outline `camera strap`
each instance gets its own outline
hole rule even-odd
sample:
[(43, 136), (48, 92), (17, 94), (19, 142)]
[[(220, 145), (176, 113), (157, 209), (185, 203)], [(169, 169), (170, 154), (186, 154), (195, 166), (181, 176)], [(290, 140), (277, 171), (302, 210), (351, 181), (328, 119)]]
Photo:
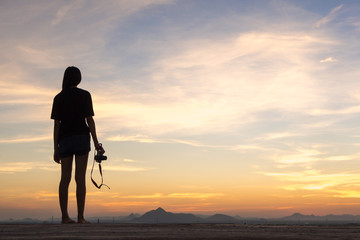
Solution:
[(96, 183), (92, 176), (95, 163), (95, 153), (94, 151), (94, 156), (93, 165), (91, 171), (91, 180), (94, 185), (99, 189), (103, 186), (105, 186), (109, 188), (110, 190), (110, 187), (105, 184), (103, 184), (103, 177), (101, 163), (98, 163), (99, 167), (99, 171), (101, 176), (101, 184), (99, 185)]

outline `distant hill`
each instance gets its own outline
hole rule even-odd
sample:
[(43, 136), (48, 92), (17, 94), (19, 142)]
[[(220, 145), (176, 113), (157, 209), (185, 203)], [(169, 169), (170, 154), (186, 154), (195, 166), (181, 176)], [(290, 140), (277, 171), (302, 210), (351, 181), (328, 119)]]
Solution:
[(138, 214), (131, 213), (129, 216), (123, 218), (122, 220), (125, 221), (131, 221), (141, 216)]
[(312, 220), (310, 221), (316, 220), (322, 217), (318, 216), (316, 216), (312, 214), (313, 215), (304, 215), (300, 213), (294, 213), (293, 215), (284, 217), (280, 219), (292, 221), (303, 220)]
[(360, 223), (360, 216), (358, 215), (352, 215), (348, 214), (340, 215), (332, 215), (318, 216), (311, 214), (313, 215), (304, 215), (300, 213), (294, 213), (293, 215), (284, 217), (279, 219), (277, 220), (279, 220), (290, 223), (297, 223), (295, 222), (304, 223), (310, 223), (308, 224), (315, 223)]
[(147, 223), (196, 223), (201, 222), (202, 219), (192, 214), (176, 213), (167, 212), (163, 209), (160, 206), (158, 209), (149, 211), (142, 216), (137, 218), (133, 219), (134, 222)]
[[(289, 216), (278, 218), (247, 218), (238, 216), (234, 217), (222, 214), (217, 214), (210, 216), (203, 215), (203, 216), (196, 215), (189, 213), (172, 213), (166, 211), (160, 207), (155, 210), (152, 210), (142, 215), (136, 214), (133, 213), (127, 216), (116, 216), (118, 217), (111, 216), (105, 217), (107, 216), (92, 217), (88, 218), (89, 221), (95, 223), (109, 224), (118, 223), (186, 223), (197, 223), (240, 224), (282, 224), (301, 225), (305, 224), (328, 225), (328, 224), (335, 225), (353, 225), (360, 226), (360, 215), (350, 215), (352, 214), (317, 216), (312, 214), (310, 215), (306, 215), (299, 213), (295, 213)], [(0, 224), (43, 224), (60, 223), (61, 219), (53, 218), (45, 220), (41, 220), (29, 218), (25, 218), (23, 219), (12, 219), (0, 221)]]
[(221, 214), (216, 214), (214, 215), (209, 217), (203, 220), (203, 222), (210, 223), (239, 223), (239, 219), (237, 219), (233, 217), (227, 215)]
[(1, 224), (36, 224), (47, 223), (47, 221), (40, 220), (31, 218), (15, 219), (14, 219), (10, 218), (12, 219), (0, 221)]
[(149, 211), (140, 217), (134, 218), (132, 222), (147, 223), (239, 223), (240, 221), (233, 217), (227, 215), (221, 214), (216, 214), (212, 216), (204, 218), (193, 215), (195, 214), (178, 213), (174, 213), (168, 212), (160, 207), (158, 209)]
[(178, 213), (174, 213), (168, 212), (160, 207), (158, 209), (150, 211), (139, 217), (134, 218), (130, 222), (149, 223), (217, 223), (222, 224), (237, 223), (260, 224), (279, 224), (277, 223), (286, 224), (360, 224), (360, 216), (350, 215), (329, 215), (323, 216), (309, 215), (305, 215), (298, 213), (294, 213), (293, 215), (280, 218), (268, 218), (270, 219), (262, 218), (237, 218), (230, 216), (222, 214), (217, 214), (207, 217), (202, 217), (196, 216), (192, 214)]

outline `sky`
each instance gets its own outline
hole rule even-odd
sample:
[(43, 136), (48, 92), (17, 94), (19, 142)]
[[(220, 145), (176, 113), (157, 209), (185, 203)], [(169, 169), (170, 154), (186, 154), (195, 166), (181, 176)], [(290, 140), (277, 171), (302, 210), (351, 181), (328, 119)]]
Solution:
[[(349, 0), (248, 0), (198, 0), (48, 1), (0, 0), (0, 183), (0, 219), (31, 217), (38, 218), (60, 217), (57, 189), (60, 177), (60, 166), (53, 161), (53, 121), (50, 117), (53, 98), (61, 89), (63, 73), (67, 66), (76, 66), (81, 70), (83, 79), (79, 86), (92, 94), (98, 138), (103, 143), (108, 160), (103, 162), (104, 181), (111, 189), (96, 189), (90, 181), (90, 171), (93, 161), (93, 149), (90, 155), (87, 176), (86, 216), (116, 216), (145, 212), (161, 207), (168, 211), (201, 214), (221, 213), (246, 217), (281, 217), (297, 212), (316, 215), (339, 214), (360, 214), (360, 126), (360, 68), (360, 2)], [(76, 216), (75, 183), (73, 179), (69, 193), (69, 216)], [(101, 181), (96, 167), (94, 179)]]

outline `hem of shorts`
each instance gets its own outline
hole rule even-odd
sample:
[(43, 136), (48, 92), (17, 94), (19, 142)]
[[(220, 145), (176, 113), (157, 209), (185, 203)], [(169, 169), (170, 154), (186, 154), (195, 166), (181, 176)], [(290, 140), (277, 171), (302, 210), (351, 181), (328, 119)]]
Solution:
[(87, 154), (92, 150), (90, 148), (90, 150), (79, 152), (73, 155), (77, 156), (81, 156)]
[(81, 156), (86, 154), (90, 152), (92, 150), (86, 150), (88, 151), (77, 152), (79, 153), (74, 153), (63, 155), (59, 155), (60, 159), (62, 158), (66, 158), (74, 155), (77, 156)]

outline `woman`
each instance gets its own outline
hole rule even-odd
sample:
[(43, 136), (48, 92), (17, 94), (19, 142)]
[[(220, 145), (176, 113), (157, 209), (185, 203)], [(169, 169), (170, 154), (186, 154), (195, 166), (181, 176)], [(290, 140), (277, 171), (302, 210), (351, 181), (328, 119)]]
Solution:
[(91, 96), (89, 92), (76, 87), (81, 81), (81, 71), (77, 68), (73, 66), (67, 68), (64, 73), (62, 88), (61, 92), (55, 96), (52, 109), (51, 119), (54, 119), (54, 161), (61, 164), (61, 179), (59, 187), (59, 199), (62, 216), (62, 223), (67, 224), (76, 223), (69, 216), (67, 207), (68, 203), (68, 189), (71, 178), (73, 157), (75, 154), (75, 171), (76, 191), (78, 214), (77, 223), (90, 223), (84, 219), (84, 211), (86, 191), (86, 184), (85, 178), (90, 147), (90, 132), (96, 149), (103, 154), (105, 152), (97, 140)]

